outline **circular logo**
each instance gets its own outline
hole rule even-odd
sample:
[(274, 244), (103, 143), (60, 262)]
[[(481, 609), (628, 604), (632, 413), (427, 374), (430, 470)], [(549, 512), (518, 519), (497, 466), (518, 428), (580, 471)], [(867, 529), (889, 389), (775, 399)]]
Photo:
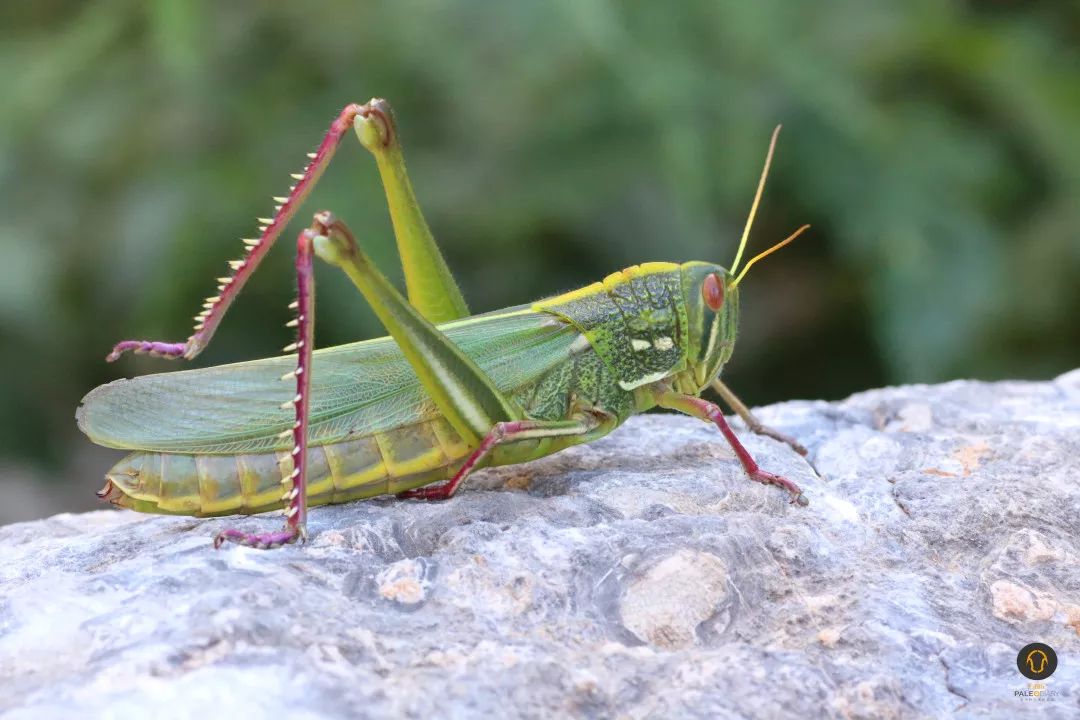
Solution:
[(1050, 677), (1056, 670), (1058, 663), (1056, 652), (1048, 645), (1036, 642), (1024, 646), (1018, 653), (1016, 662), (1019, 672), (1025, 677), (1032, 680), (1043, 680)]

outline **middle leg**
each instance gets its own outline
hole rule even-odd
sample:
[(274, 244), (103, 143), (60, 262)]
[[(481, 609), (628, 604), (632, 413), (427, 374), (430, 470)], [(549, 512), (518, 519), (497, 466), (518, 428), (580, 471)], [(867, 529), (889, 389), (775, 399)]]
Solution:
[(599, 422), (595, 416), (581, 415), (572, 419), (564, 421), (543, 421), (527, 420), (497, 423), (484, 439), (480, 445), (466, 460), (451, 480), (440, 484), (415, 489), (400, 493), (396, 496), (403, 499), (445, 500), (450, 498), (481, 461), (485, 459), (499, 444), (529, 439), (534, 439), (585, 435), (598, 426)]
[(804, 457), (808, 455), (807, 449), (795, 439), (772, 428), (763, 424), (741, 400), (734, 393), (727, 385), (718, 378), (712, 382), (711, 386), (721, 397), (724, 401), (744, 422), (751, 431), (757, 434), (773, 438), (788, 445), (798, 453)]

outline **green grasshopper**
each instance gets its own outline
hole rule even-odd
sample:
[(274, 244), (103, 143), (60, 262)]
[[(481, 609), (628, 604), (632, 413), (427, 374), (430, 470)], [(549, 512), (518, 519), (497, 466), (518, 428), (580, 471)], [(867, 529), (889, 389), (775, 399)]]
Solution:
[[(717, 405), (698, 397), (711, 384), (755, 431), (785, 441), (805, 456), (799, 443), (761, 425), (718, 378), (737, 337), (738, 285), (754, 263), (797, 237), (807, 226), (751, 260), (736, 273), (763, 190), (780, 127), (774, 131), (751, 210), (731, 269), (703, 262), (651, 263), (629, 267), (587, 287), (524, 305), (472, 317), (425, 222), (409, 180), (391, 107), (377, 98), (364, 105), (349, 104), (336, 119), (287, 196), (277, 197), (273, 217), (260, 218), (260, 237), (244, 241), (246, 250), (206, 303), (187, 342), (123, 341), (106, 358), (111, 362), (126, 351), (191, 360), (207, 345), (225, 312), (312, 189), (350, 128), (377, 160), (407, 285), (407, 300), (371, 262), (344, 223), (329, 212), (319, 212), (297, 240), (298, 297), (292, 304), (298, 336), (281, 357), (112, 382), (88, 393), (76, 415), (80, 429), (99, 445), (134, 451), (109, 470), (99, 498), (142, 512), (203, 516), (258, 513), (285, 506), (286, 524), (282, 530), (255, 534), (226, 529), (213, 540), (269, 549), (306, 538), (307, 505), (338, 503), (385, 494), (433, 500), (450, 498), (477, 467), (521, 463), (605, 436), (632, 415), (660, 405), (717, 424), (751, 479), (783, 487), (801, 506), (808, 503), (796, 483), (761, 469), (735, 436)], [(346, 272), (373, 309), (390, 336), (314, 351), (314, 255)]]

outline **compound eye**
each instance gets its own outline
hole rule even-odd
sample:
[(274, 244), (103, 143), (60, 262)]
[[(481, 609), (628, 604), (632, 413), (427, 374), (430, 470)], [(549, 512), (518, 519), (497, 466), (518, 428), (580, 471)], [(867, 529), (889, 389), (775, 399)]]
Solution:
[(710, 309), (715, 312), (719, 312), (723, 305), (725, 295), (723, 281), (717, 273), (712, 273), (705, 278), (702, 289), (703, 299)]

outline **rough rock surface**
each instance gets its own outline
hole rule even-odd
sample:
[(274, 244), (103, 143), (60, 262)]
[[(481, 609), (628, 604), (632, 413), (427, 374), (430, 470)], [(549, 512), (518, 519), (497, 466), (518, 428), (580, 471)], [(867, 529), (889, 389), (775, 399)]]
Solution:
[[(3, 718), (524, 717), (996, 717), (1080, 717), (1080, 370), (1051, 382), (961, 383), (872, 390), (839, 403), (790, 402), (760, 410), (761, 418), (807, 443), (822, 479), (783, 444), (740, 433), (765, 467), (796, 479), (812, 500), (807, 509), (790, 505), (782, 492), (747, 481), (718, 432), (697, 420), (668, 416), (640, 417), (602, 441), (524, 466), (483, 471), (457, 498), (445, 503), (381, 500), (314, 510), (309, 544), (268, 553), (233, 546), (215, 553), (209, 540), (220, 528), (277, 526), (278, 517), (201, 520), (105, 511), (0, 527), (0, 714)], [(1029, 683), (1016, 671), (1016, 651), (1033, 640), (1053, 645), (1060, 660), (1043, 702), (1013, 697)]]

